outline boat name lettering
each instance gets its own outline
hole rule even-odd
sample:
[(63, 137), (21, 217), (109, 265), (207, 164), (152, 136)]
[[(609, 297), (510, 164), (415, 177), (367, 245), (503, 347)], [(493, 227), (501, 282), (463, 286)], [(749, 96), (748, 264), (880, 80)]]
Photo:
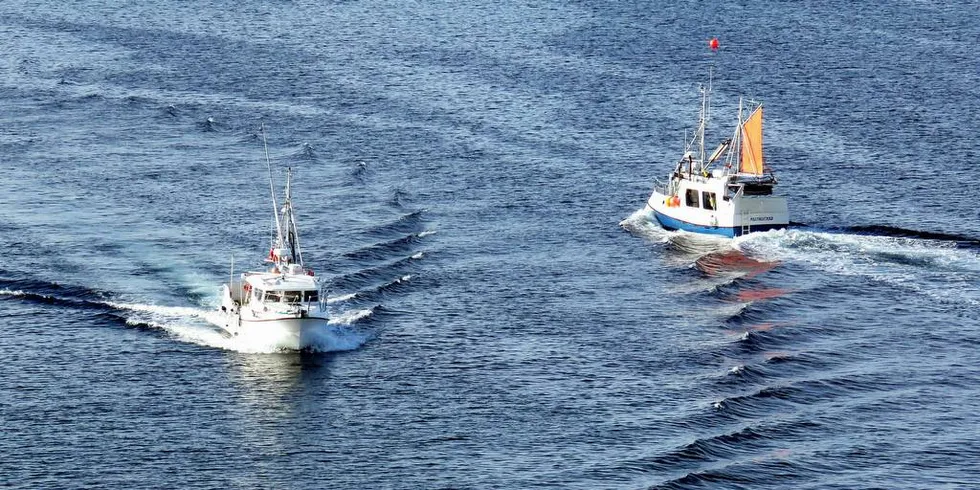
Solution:
[(775, 217), (771, 216), (766, 216), (762, 217), (750, 217), (750, 221), (773, 221)]

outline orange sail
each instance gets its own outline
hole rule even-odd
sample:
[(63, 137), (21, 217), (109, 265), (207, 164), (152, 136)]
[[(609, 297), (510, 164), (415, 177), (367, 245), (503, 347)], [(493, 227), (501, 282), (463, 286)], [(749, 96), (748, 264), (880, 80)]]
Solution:
[(741, 140), (741, 155), (739, 167), (739, 172), (747, 174), (763, 175), (763, 154), (762, 121), (763, 117), (762, 106), (759, 106), (742, 125)]

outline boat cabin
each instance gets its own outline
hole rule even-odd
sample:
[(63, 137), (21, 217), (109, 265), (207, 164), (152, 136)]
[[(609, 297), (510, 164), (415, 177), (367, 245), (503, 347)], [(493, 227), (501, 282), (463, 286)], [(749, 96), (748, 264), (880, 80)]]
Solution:
[(304, 275), (280, 274), (265, 272), (242, 274), (241, 278), (233, 283), (229, 291), (232, 301), (240, 305), (255, 304), (274, 304), (301, 305), (320, 302), (320, 293), (318, 284), (312, 276)]
[(254, 301), (268, 303), (279, 303), (296, 304), (314, 302), (318, 302), (318, 291), (314, 290), (273, 290), (265, 291), (258, 289), (253, 289), (250, 300)]

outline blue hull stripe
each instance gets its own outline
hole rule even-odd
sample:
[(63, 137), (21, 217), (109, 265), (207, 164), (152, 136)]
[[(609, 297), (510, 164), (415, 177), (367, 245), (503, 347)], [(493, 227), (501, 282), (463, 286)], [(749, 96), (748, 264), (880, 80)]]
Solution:
[[(653, 213), (658, 222), (667, 230), (680, 230), (698, 233), (716, 235), (727, 237), (733, 237), (742, 235), (742, 227), (723, 227), (698, 225), (670, 217), (654, 210)], [(763, 225), (751, 225), (747, 232), (758, 232), (785, 228), (787, 225), (774, 225), (767, 224)]]

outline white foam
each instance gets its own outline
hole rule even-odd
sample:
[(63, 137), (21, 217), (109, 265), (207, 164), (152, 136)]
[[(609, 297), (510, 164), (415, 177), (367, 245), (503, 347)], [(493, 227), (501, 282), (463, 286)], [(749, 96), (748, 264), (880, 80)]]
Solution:
[(210, 314), (212, 310), (192, 307), (172, 307), (146, 304), (128, 303), (104, 302), (102, 303), (116, 309), (147, 313), (169, 317), (190, 317), (205, 318)]
[(0, 295), (13, 296), (23, 296), (27, 294), (27, 293), (21, 290), (0, 289)]
[(719, 252), (729, 250), (732, 246), (732, 239), (718, 235), (713, 235), (680, 231), (673, 232), (668, 232), (667, 240), (676, 249), (693, 255), (700, 256), (714, 252)]
[(358, 293), (350, 293), (348, 294), (330, 297), (327, 298), (326, 301), (328, 304), (332, 304), (347, 301), (356, 297)]
[(645, 207), (635, 211), (631, 215), (620, 222), (619, 225), (634, 235), (659, 243), (666, 243), (672, 234), (663, 228), (658, 223), (652, 222), (649, 218), (649, 214)]
[(735, 247), (747, 253), (773, 260), (804, 263), (811, 267), (831, 273), (850, 276), (862, 276), (904, 288), (938, 300), (980, 305), (980, 290), (976, 286), (976, 277), (980, 270), (980, 256), (971, 251), (958, 248), (954, 242), (911, 238), (819, 232), (789, 229), (763, 233), (754, 233), (741, 237), (734, 242)]
[(362, 309), (360, 310), (353, 310), (341, 313), (340, 315), (332, 316), (329, 321), (330, 324), (345, 325), (350, 325), (361, 319), (369, 316), (374, 313), (372, 309)]
[(417, 234), (417, 237), (420, 238), (435, 234), (438, 231), (434, 230), (426, 230)]
[(361, 331), (357, 331), (343, 327), (338, 326), (315, 332), (312, 336), (311, 349), (320, 352), (348, 351), (357, 349), (370, 339), (370, 334)]

